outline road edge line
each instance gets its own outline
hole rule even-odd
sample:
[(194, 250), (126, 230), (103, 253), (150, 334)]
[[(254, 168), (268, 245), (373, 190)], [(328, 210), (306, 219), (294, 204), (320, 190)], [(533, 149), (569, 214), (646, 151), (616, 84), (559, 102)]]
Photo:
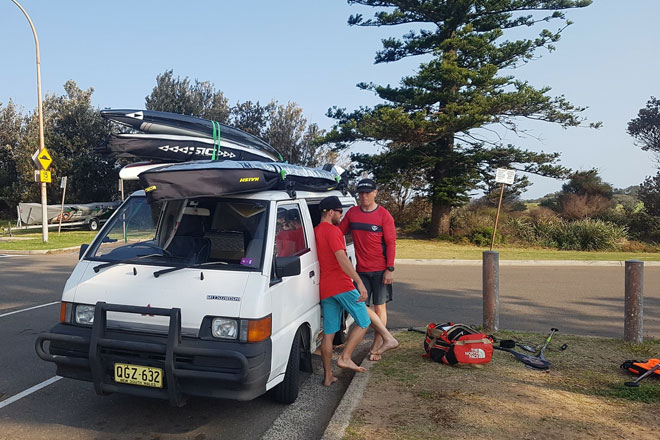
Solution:
[(53, 302), (36, 306), (31, 307), (6, 313), (4, 314), (0, 314), (0, 318), (8, 316), (19, 313), (36, 309), (53, 305), (60, 303), (60, 301), (55, 301), (57, 302)]
[(51, 378), (21, 392), (5, 400), (0, 402), (0, 409), (1, 409), (45, 387), (62, 379), (62, 376), (55, 376)]

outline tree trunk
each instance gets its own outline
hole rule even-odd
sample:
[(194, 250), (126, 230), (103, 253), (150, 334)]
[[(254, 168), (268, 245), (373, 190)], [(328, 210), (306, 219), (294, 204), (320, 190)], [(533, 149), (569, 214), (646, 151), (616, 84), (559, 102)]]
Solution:
[(450, 232), (450, 215), (452, 207), (448, 202), (447, 195), (442, 187), (442, 183), (448, 175), (451, 175), (451, 162), (447, 162), (447, 157), (450, 156), (454, 148), (454, 139), (453, 134), (438, 140), (435, 146), (434, 152), (436, 159), (433, 169), (428, 177), (432, 188), (431, 194), (432, 208), (430, 235), (433, 238), (437, 238), (442, 235), (447, 236)]
[(450, 219), (451, 207), (443, 204), (437, 201), (434, 201), (432, 206), (431, 227), (430, 231), (429, 231), (431, 238), (436, 238), (442, 235), (449, 235), (450, 231)]

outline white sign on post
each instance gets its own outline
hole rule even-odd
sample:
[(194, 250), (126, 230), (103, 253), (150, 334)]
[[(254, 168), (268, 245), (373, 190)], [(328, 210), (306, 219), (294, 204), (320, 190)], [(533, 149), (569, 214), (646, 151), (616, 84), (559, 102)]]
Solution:
[(497, 183), (501, 183), (509, 185), (513, 184), (515, 177), (515, 170), (507, 169), (503, 168), (496, 169), (495, 182)]
[(60, 188), (62, 189), (66, 188), (67, 182), (67, 177), (69, 176), (63, 176), (61, 179)]

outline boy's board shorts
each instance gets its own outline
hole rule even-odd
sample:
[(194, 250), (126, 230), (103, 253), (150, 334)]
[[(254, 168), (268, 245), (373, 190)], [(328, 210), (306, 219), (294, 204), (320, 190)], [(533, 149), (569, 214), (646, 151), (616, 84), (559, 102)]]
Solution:
[(371, 323), (366, 306), (364, 302), (357, 302), (361, 294), (355, 289), (320, 300), (323, 313), (323, 326), (325, 334), (333, 334), (337, 332), (341, 329), (342, 312), (345, 310), (352, 316), (356, 324), (362, 328), (367, 328)]
[(392, 284), (384, 284), (382, 282), (384, 271), (377, 271), (373, 272), (359, 272), (358, 274), (363, 282), (368, 293), (368, 297), (365, 304), (368, 306), (373, 302), (374, 305), (381, 305), (391, 301), (393, 296)]

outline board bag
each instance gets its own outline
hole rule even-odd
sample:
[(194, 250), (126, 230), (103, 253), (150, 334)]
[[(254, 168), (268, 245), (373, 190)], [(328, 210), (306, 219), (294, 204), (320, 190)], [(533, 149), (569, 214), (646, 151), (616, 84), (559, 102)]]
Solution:
[[(647, 372), (660, 363), (660, 359), (651, 358), (646, 362), (642, 362), (634, 360), (628, 360), (624, 362), (621, 366), (621, 368), (629, 371), (637, 375), (641, 375)], [(653, 373), (660, 375), (660, 368)]]
[(485, 364), (491, 361), (493, 350), (492, 339), (484, 333), (481, 333), (466, 325), (462, 324), (454, 324), (450, 322), (443, 324), (431, 323), (427, 325), (424, 347), (426, 352), (425, 356), (435, 361), (449, 365)]

